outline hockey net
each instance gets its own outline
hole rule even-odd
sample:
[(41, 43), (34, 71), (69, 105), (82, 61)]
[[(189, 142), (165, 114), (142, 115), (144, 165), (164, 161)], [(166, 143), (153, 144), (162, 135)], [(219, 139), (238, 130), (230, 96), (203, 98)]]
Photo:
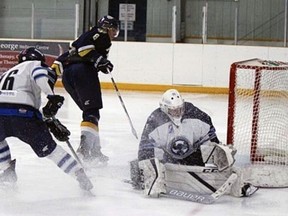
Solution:
[(255, 185), (262, 187), (288, 187), (288, 88), (288, 62), (271, 61), (258, 59), (252, 59), (247, 61), (236, 62), (231, 65), (230, 74), (228, 115), (227, 136), (227, 143), (234, 145), (237, 150), (236, 159), (236, 165), (242, 166), (246, 169), (245, 178)]

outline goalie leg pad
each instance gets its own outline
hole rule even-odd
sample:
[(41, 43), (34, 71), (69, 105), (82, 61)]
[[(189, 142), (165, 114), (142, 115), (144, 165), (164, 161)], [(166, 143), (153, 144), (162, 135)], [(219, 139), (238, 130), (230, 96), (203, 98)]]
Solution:
[(139, 164), (140, 172), (143, 176), (144, 184), (144, 195), (151, 197), (159, 197), (161, 193), (166, 193), (166, 189), (165, 184), (166, 186), (165, 179), (165, 168), (163, 164), (159, 162), (160, 161), (156, 158), (152, 158), (154, 159), (149, 159), (140, 161)]
[[(189, 166), (167, 163), (165, 165), (166, 172), (165, 170), (165, 175), (167, 188), (177, 188), (181, 190), (187, 191), (199, 194), (211, 194), (220, 188), (229, 177), (232, 171), (226, 170), (220, 173), (216, 166), (211, 167), (205, 166)], [(231, 192), (229, 190), (227, 193)]]
[(141, 175), (139, 167), (139, 163), (138, 159), (136, 159), (130, 162), (130, 176), (133, 188), (138, 190), (143, 189), (143, 179), (140, 177), (144, 175)]
[[(165, 168), (166, 188), (176, 188), (180, 190), (187, 191), (192, 193), (203, 194), (212, 194), (210, 193), (220, 194), (217, 192), (221, 187), (220, 195), (223, 191), (223, 187), (229, 178), (234, 174), (229, 184), (227, 188), (224, 186), (224, 193), (237, 197), (245, 197), (253, 195), (259, 189), (252, 184), (244, 180), (243, 175), (244, 171), (240, 168), (236, 167), (229, 168), (221, 172), (216, 167), (212, 167), (204, 166), (206, 167), (196, 166), (188, 166), (166, 163)], [(230, 185), (231, 181), (234, 184)]]

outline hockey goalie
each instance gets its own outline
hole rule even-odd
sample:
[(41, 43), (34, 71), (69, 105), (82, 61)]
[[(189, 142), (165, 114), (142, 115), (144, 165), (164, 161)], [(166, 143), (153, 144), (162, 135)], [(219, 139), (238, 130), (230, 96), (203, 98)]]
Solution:
[(153, 111), (148, 118), (143, 130), (139, 146), (138, 159), (131, 162), (131, 182), (135, 189), (141, 189), (146, 196), (153, 197), (165, 196), (203, 203), (212, 203), (225, 193), (237, 197), (245, 197), (250, 196), (256, 192), (258, 188), (244, 181), (242, 170), (239, 168), (233, 167), (236, 150), (230, 145), (221, 144), (217, 137), (216, 132), (211, 120), (210, 116), (189, 102), (184, 101), (178, 91), (174, 89), (170, 89), (165, 92), (160, 101), (160, 107)]

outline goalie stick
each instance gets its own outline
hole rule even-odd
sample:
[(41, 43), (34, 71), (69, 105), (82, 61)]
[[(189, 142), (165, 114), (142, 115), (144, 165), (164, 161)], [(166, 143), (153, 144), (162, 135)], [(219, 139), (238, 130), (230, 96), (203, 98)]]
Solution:
[[(211, 194), (199, 194), (192, 192), (177, 189), (169, 187), (166, 187), (166, 193), (161, 193), (159, 197), (163, 197), (175, 199), (188, 201), (195, 202), (203, 204), (212, 204), (216, 201), (227, 192), (230, 190), (232, 185), (234, 184), (238, 177), (236, 173), (232, 173), (229, 178), (225, 181), (223, 185), (213, 193)], [(124, 178), (123, 182), (126, 183), (133, 185), (133, 181), (125, 179)]]

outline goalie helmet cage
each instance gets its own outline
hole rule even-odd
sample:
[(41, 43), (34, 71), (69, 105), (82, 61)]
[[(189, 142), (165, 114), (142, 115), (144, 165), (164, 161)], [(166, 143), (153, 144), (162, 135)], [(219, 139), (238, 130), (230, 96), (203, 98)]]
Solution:
[(246, 61), (236, 62), (231, 65), (230, 71), (227, 134), (227, 143), (234, 145), (237, 150), (236, 159), (236, 164), (245, 169), (244, 178), (249, 182), (260, 187), (288, 187), (288, 90), (288, 62), (273, 61), (257, 59), (251, 59)]

